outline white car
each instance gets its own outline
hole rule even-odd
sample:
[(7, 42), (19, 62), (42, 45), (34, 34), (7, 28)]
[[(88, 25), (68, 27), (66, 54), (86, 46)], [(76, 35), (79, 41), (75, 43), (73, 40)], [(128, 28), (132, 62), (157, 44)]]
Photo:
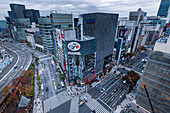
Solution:
[(102, 92), (106, 91), (105, 90), (105, 88), (103, 88), (99, 91)]

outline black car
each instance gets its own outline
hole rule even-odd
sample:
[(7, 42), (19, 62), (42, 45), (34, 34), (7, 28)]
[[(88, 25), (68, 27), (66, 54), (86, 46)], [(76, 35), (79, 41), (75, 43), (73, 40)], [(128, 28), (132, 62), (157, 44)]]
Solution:
[(48, 91), (48, 87), (47, 86), (46, 91)]

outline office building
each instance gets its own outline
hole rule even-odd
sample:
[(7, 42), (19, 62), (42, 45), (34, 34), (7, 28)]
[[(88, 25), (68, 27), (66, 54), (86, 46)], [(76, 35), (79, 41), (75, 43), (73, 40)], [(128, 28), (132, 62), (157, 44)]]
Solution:
[(82, 25), (83, 30), (83, 32), (82, 30), (84, 36), (88, 36), (95, 37), (96, 39), (96, 68), (95, 72), (96, 74), (100, 72), (101, 71), (106, 68), (107, 64), (109, 64), (112, 60), (114, 46), (116, 34), (116, 31), (118, 19), (118, 14), (100, 13), (91, 13), (87, 14), (83, 14), (82, 16), (83, 22), (83, 27)]
[(131, 45), (131, 52), (135, 52), (137, 48), (138, 41), (140, 30), (141, 29), (139, 25), (140, 21), (145, 20), (146, 20), (146, 17), (147, 13), (141, 10), (143, 9), (140, 8), (136, 11), (131, 11), (129, 14), (129, 20), (132, 21), (136, 21), (136, 25), (134, 34)]
[(151, 52), (142, 76), (140, 84), (139, 84), (136, 96), (136, 103), (143, 107), (147, 110), (151, 112), (151, 108), (147, 97), (145, 92), (144, 88), (141, 87), (142, 83), (146, 84), (146, 87), (152, 103), (155, 113), (168, 113), (170, 110), (170, 75), (170, 52), (170, 37), (165, 37), (167, 38), (160, 38), (156, 43), (153, 51)]
[[(11, 11), (13, 16), (13, 19), (22, 18), (24, 18), (23, 10), (25, 10), (25, 5), (17, 4), (12, 4), (14, 3), (10, 4)], [(10, 13), (10, 15), (11, 15), (11, 14)]]
[(3, 33), (7, 33), (7, 31), (8, 33), (7, 24), (5, 20), (0, 20), (0, 34)]
[(52, 53), (54, 53), (54, 48), (52, 34), (52, 28), (51, 19), (47, 16), (48, 17), (44, 17), (38, 18), (39, 27), (41, 36), (43, 43), (44, 48), (47, 52)]
[(9, 21), (10, 23), (14, 22), (14, 19), (12, 11), (8, 11)]
[(168, 10), (170, 6), (170, 0), (161, 0), (160, 6), (158, 11), (157, 16), (166, 17), (167, 17), (168, 13)]
[(70, 82), (75, 84), (82, 83), (82, 79), (89, 74), (94, 74), (95, 76), (96, 62), (96, 50), (95, 52), (96, 41), (94, 37), (85, 37), (85, 35), (83, 40), (79, 40), (73, 39), (66, 40), (66, 56), (65, 58), (67, 59), (66, 62), (67, 77), (69, 78)]
[(37, 24), (38, 24), (38, 18), (40, 18), (40, 15), (39, 10), (29, 9), (25, 9), (24, 11), (23, 9), (24, 18), (29, 18), (31, 23), (34, 22)]
[(74, 25), (73, 20), (74, 22), (73, 15), (74, 14), (68, 14), (60, 13), (52, 12), (50, 15), (51, 20), (52, 24), (52, 27), (55, 28), (61, 29), (64, 30), (70, 30), (74, 29)]
[(31, 26), (30, 19), (28, 18), (16, 18), (18, 19), (14, 19), (15, 26), (13, 27), (16, 29), (14, 29), (17, 34), (17, 40), (24, 41), (28, 40), (26, 38), (25, 30), (28, 30), (26, 29), (31, 28)]

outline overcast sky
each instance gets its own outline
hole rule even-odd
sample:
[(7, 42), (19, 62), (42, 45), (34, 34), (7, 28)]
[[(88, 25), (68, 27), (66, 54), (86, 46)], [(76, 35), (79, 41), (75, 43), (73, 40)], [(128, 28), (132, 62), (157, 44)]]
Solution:
[(0, 19), (1, 19), (5, 16), (7, 16), (7, 11), (11, 10), (10, 9), (9, 4), (12, 3), (24, 4), (25, 5), (27, 9), (35, 9), (40, 10), (40, 15), (42, 16), (49, 15), (51, 10), (55, 10), (60, 13), (71, 13), (71, 12), (76, 15), (77, 15), (80, 13), (100, 12), (117, 13), (118, 13), (120, 17), (124, 17), (129, 15), (129, 11), (135, 11), (140, 7), (141, 7), (143, 11), (148, 12), (146, 13), (150, 16), (156, 15), (159, 7), (160, 3), (161, 0), (1, 0), (0, 7)]

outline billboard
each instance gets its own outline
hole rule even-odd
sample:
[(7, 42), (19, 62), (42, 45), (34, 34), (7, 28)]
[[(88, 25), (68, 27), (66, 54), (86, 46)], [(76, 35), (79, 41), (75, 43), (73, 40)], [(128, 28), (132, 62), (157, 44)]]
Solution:
[(123, 37), (124, 38), (127, 34), (127, 28), (120, 28), (119, 33), (119, 37)]
[(119, 59), (121, 52), (122, 45), (123, 41), (123, 39), (118, 39), (117, 47), (116, 52), (115, 59), (118, 60), (119, 60)]
[(62, 49), (62, 39), (60, 29), (56, 29), (56, 33), (57, 37), (55, 38), (57, 38), (58, 46), (60, 46)]
[(77, 42), (70, 42), (67, 46), (67, 48), (71, 51), (78, 51), (80, 48), (80, 44)]
[(97, 51), (95, 50), (96, 46), (96, 40), (94, 39), (90, 39), (92, 40), (77, 41), (76, 40), (70, 41), (66, 41), (66, 52), (71, 55), (71, 54), (76, 55), (85, 55), (92, 54)]
[(86, 20), (86, 24), (91, 24), (95, 23), (95, 20), (93, 19), (89, 19), (91, 20)]

